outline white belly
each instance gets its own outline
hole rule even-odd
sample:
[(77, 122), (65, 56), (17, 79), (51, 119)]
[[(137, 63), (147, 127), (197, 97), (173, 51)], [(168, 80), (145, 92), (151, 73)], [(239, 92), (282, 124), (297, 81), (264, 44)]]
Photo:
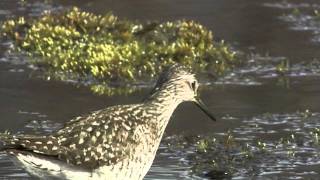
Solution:
[[(22, 164), (29, 173), (42, 179), (53, 179), (60, 178), (58, 179), (93, 180), (142, 180), (147, 173), (151, 166), (154, 159), (154, 154), (149, 153), (144, 155), (142, 152), (140, 156), (133, 159), (126, 159), (117, 163), (112, 166), (103, 166), (91, 172), (79, 168), (58, 160), (45, 158), (42, 156), (35, 155), (28, 153), (29, 154), (21, 153), (16, 153), (15, 155), (18, 160), (19, 164)], [(139, 147), (136, 151), (139, 152)]]

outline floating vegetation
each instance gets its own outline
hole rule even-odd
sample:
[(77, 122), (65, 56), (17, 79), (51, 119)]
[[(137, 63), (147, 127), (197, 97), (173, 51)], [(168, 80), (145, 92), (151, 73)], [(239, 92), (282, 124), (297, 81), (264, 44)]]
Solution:
[[(218, 75), (224, 74), (227, 70), (231, 69), (235, 62), (235, 55), (224, 42), (214, 42), (212, 32), (201, 25), (193, 21), (179, 21), (159, 23), (148, 23), (144, 24), (136, 22), (120, 19), (112, 14), (98, 15), (82, 11), (77, 8), (65, 11), (51, 12), (47, 11), (38, 18), (26, 19), (22, 17), (12, 20), (5, 21), (2, 26), (2, 35), (7, 38), (14, 41), (16, 49), (27, 54), (30, 58), (30, 63), (35, 65), (46, 71), (52, 72), (54, 79), (56, 74), (64, 74), (73, 77), (77, 77), (91, 81), (100, 82), (97, 84), (107, 85), (106, 88), (94, 87), (92, 89), (101, 93), (114, 92), (111, 89), (116, 87), (127, 86), (139, 81), (148, 81), (157, 74), (166, 66), (175, 63), (183, 64), (199, 71), (205, 70)], [(105, 89), (115, 84), (117, 85), (109, 90)]]
[[(190, 175), (191, 177), (195, 175), (212, 179), (232, 178), (233, 177), (246, 179), (252, 177), (264, 179), (269, 177), (276, 178), (292, 178), (311, 179), (319, 177), (319, 171), (317, 170), (320, 166), (319, 142), (320, 128), (319, 124), (320, 114), (307, 109), (293, 113), (283, 114), (277, 114), (267, 113), (257, 116), (243, 119), (240, 127), (234, 128), (223, 134), (218, 133), (209, 135), (195, 136), (185, 136), (181, 135), (164, 138), (163, 145), (167, 145), (172, 154), (179, 154), (184, 164), (188, 161), (191, 170)], [(189, 169), (184, 165), (185, 170)], [(160, 149), (160, 152), (164, 151)]]
[(279, 74), (285, 74), (289, 72), (290, 68), (290, 61), (287, 59), (282, 60), (277, 66), (276, 64), (276, 72)]
[(315, 128), (314, 130), (310, 132), (310, 134), (313, 138), (313, 144), (318, 145), (320, 145), (319, 142), (320, 144), (320, 138), (319, 140), (320, 132), (320, 128)]

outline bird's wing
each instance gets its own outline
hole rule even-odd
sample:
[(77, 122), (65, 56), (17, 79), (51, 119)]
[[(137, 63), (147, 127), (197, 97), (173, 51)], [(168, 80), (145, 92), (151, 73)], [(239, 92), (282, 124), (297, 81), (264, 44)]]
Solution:
[(93, 169), (103, 165), (111, 165), (116, 163), (126, 157), (130, 155), (130, 150), (134, 148), (142, 140), (138, 137), (136, 137), (134, 132), (139, 125), (147, 122), (139, 121), (139, 114), (135, 114), (137, 105), (131, 105), (129, 106), (115, 106), (102, 110), (94, 112), (88, 115), (76, 118), (67, 123), (64, 128), (61, 129), (54, 134), (49, 136), (19, 135), (0, 134), (0, 141), (5, 143), (5, 149), (17, 149), (45, 155), (53, 156), (67, 163), (75, 165), (80, 165), (89, 169)]
[(129, 105), (127, 106), (116, 106), (94, 112), (92, 114), (82, 117), (77, 118), (69, 123), (62, 129), (57, 132), (54, 136), (58, 139), (60, 150), (58, 155), (60, 159), (75, 165), (79, 165), (93, 169), (102, 165), (111, 165), (121, 160), (130, 154), (130, 150), (140, 142), (140, 139), (134, 136), (137, 125), (143, 122), (139, 123), (139, 119), (131, 112), (135, 111), (137, 105)]

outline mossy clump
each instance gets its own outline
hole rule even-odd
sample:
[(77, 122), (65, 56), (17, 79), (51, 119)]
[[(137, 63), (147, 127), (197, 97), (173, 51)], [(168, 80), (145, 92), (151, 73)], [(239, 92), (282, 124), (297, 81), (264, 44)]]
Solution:
[(30, 19), (26, 19), (21, 17), (14, 20), (7, 20), (2, 25), (2, 35), (14, 41), (17, 49), (27, 53), (30, 57), (31, 63), (51, 72), (70, 74), (74, 77), (78, 77), (104, 83), (109, 85), (115, 83), (126, 84), (143, 80), (149, 79), (161, 71), (163, 67), (177, 62), (193, 68), (197, 70), (207, 70), (216, 74), (222, 74), (227, 70), (231, 68), (235, 61), (235, 53), (230, 50), (229, 47), (222, 42), (214, 42), (212, 32), (208, 30), (201, 25), (193, 21), (179, 21), (159, 23), (148, 23), (144, 24), (136, 22), (120, 19), (112, 14), (98, 15), (82, 11), (77, 8), (54, 13), (48, 11), (38, 18)]

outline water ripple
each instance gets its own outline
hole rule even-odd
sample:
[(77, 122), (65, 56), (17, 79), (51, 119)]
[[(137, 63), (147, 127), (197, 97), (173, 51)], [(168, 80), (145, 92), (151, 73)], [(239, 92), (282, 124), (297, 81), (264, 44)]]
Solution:
[[(288, 12), (284, 15), (283, 15), (278, 18), (286, 22), (289, 22), (291, 25), (290, 29), (298, 31), (310, 31), (313, 33), (313, 37), (311, 41), (318, 43), (320, 42), (320, 20), (319, 22), (320, 13), (319, 15), (320, 6), (319, 4), (307, 3), (291, 3), (287, 1), (281, 1), (283, 2), (269, 3), (265, 3), (264, 6), (272, 8), (278, 8)], [(311, 11), (312, 13), (309, 12)]]

